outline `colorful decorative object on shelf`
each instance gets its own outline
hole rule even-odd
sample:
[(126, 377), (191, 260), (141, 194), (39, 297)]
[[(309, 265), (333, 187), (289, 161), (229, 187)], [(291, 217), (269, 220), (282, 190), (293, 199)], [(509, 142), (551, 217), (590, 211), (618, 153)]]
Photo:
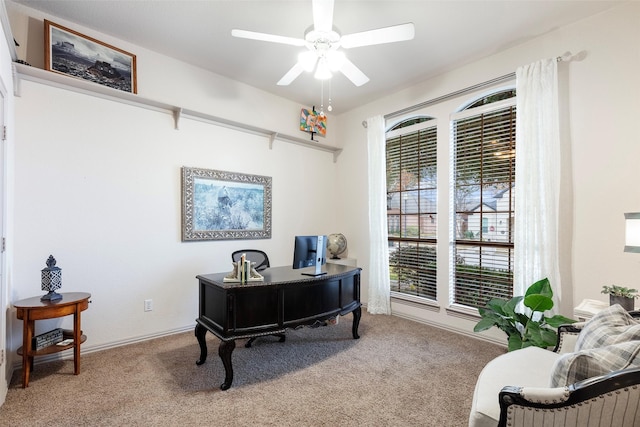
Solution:
[(326, 136), (327, 128), (327, 119), (326, 115), (317, 112), (314, 106), (311, 110), (305, 109), (301, 109), (300, 122), (300, 130), (311, 133), (311, 137), (312, 141), (315, 134), (318, 134), (322, 136)]
[(56, 267), (56, 260), (51, 254), (46, 261), (47, 267), (41, 270), (41, 290), (49, 292), (40, 299), (43, 301), (54, 301), (62, 299), (62, 296), (54, 291), (61, 288), (61, 268)]

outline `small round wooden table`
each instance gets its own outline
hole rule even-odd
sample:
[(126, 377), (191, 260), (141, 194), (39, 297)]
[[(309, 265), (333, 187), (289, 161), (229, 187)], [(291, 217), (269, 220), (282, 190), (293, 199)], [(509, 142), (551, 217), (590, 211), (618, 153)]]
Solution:
[[(87, 309), (91, 294), (82, 292), (72, 292), (70, 293), (61, 293), (62, 299), (54, 301), (42, 301), (40, 296), (28, 298), (14, 302), (13, 306), (17, 309), (17, 318), (23, 320), (23, 346), (18, 350), (18, 354), (22, 354), (22, 376), (23, 388), (28, 387), (30, 373), (33, 368), (33, 357), (58, 352), (74, 347), (74, 374), (78, 375), (80, 371), (80, 344), (86, 340), (86, 336), (81, 333), (81, 312)], [(35, 320), (49, 319), (72, 315), (74, 316), (73, 337), (73, 343), (61, 346), (54, 345), (38, 350), (34, 350), (32, 343), (34, 335)]]

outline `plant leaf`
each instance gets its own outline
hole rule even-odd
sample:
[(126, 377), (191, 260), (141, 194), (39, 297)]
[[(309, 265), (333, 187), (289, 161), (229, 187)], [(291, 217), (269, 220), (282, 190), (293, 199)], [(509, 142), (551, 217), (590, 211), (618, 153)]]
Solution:
[(545, 328), (541, 330), (541, 343), (545, 347), (549, 347), (554, 346), (558, 343), (557, 342), (558, 337), (556, 332), (550, 329)]
[(537, 311), (542, 312), (549, 310), (554, 306), (553, 300), (549, 297), (545, 295), (541, 294), (530, 294), (524, 297), (524, 305), (529, 308), (533, 311)]
[(504, 307), (508, 302), (509, 301), (503, 299), (496, 298), (489, 300), (486, 304), (486, 308), (492, 310), (497, 313), (501, 314), (505, 314), (503, 306)]
[(535, 324), (535, 328), (530, 327), (533, 325), (529, 326), (528, 332), (524, 338), (532, 345), (539, 347), (544, 347), (544, 341), (540, 331), (539, 325)]
[(534, 294), (540, 294), (552, 298), (553, 294), (550, 283), (547, 277), (536, 282), (529, 287), (525, 293), (525, 297)]
[(522, 339), (520, 335), (513, 335), (509, 337), (508, 342), (508, 351), (511, 351), (523, 348), (523, 344)]
[(557, 334), (553, 330), (546, 327), (542, 326), (535, 322), (531, 322), (528, 326), (527, 333), (525, 337), (531, 344), (542, 348), (546, 348), (555, 345), (557, 341)]
[(495, 325), (497, 324), (499, 318), (495, 315), (483, 315), (483, 318), (476, 324), (474, 328), (474, 332), (480, 332), (489, 329)]
[(555, 316), (549, 318), (545, 318), (545, 322), (549, 325), (555, 328), (559, 327), (560, 325), (567, 324), (571, 324), (576, 322), (576, 320), (565, 317), (561, 315), (553, 315)]
[(516, 296), (507, 301), (502, 308), (503, 308), (503, 310), (504, 314), (512, 318), (515, 318), (517, 314), (515, 310), (520, 302), (524, 298), (521, 296)]
[(529, 321), (529, 317), (524, 314), (520, 313), (516, 313), (515, 319), (517, 319), (515, 320), (524, 326), (522, 327), (525, 327)]

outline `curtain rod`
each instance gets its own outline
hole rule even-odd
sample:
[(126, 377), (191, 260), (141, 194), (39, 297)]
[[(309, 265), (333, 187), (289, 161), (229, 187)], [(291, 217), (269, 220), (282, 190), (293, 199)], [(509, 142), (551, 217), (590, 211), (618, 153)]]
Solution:
[[(408, 107), (383, 116), (385, 120), (413, 111), (441, 102), (478, 89), (515, 78), (515, 72), (507, 74), (454, 92)], [(560, 56), (556, 57), (556, 62), (569, 61), (574, 57), (570, 52), (566, 52)], [(367, 126), (367, 122), (363, 120), (362, 125), (366, 128)]]
[(508, 74), (459, 90), (418, 104), (384, 115), (385, 120), (431, 105), (453, 98), (466, 93), (504, 81), (511, 80), (516, 77), (514, 72)]

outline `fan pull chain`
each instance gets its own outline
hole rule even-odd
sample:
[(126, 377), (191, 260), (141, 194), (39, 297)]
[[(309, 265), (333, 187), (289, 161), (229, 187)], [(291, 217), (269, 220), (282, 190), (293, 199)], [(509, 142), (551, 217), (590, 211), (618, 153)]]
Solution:
[(323, 117), (324, 115), (323, 103), (324, 101), (324, 80), (321, 80), (321, 102), (320, 113), (320, 117)]
[(332, 92), (331, 87), (331, 80), (329, 80), (329, 90), (328, 107), (328, 111), (330, 112), (332, 111), (331, 100)]

